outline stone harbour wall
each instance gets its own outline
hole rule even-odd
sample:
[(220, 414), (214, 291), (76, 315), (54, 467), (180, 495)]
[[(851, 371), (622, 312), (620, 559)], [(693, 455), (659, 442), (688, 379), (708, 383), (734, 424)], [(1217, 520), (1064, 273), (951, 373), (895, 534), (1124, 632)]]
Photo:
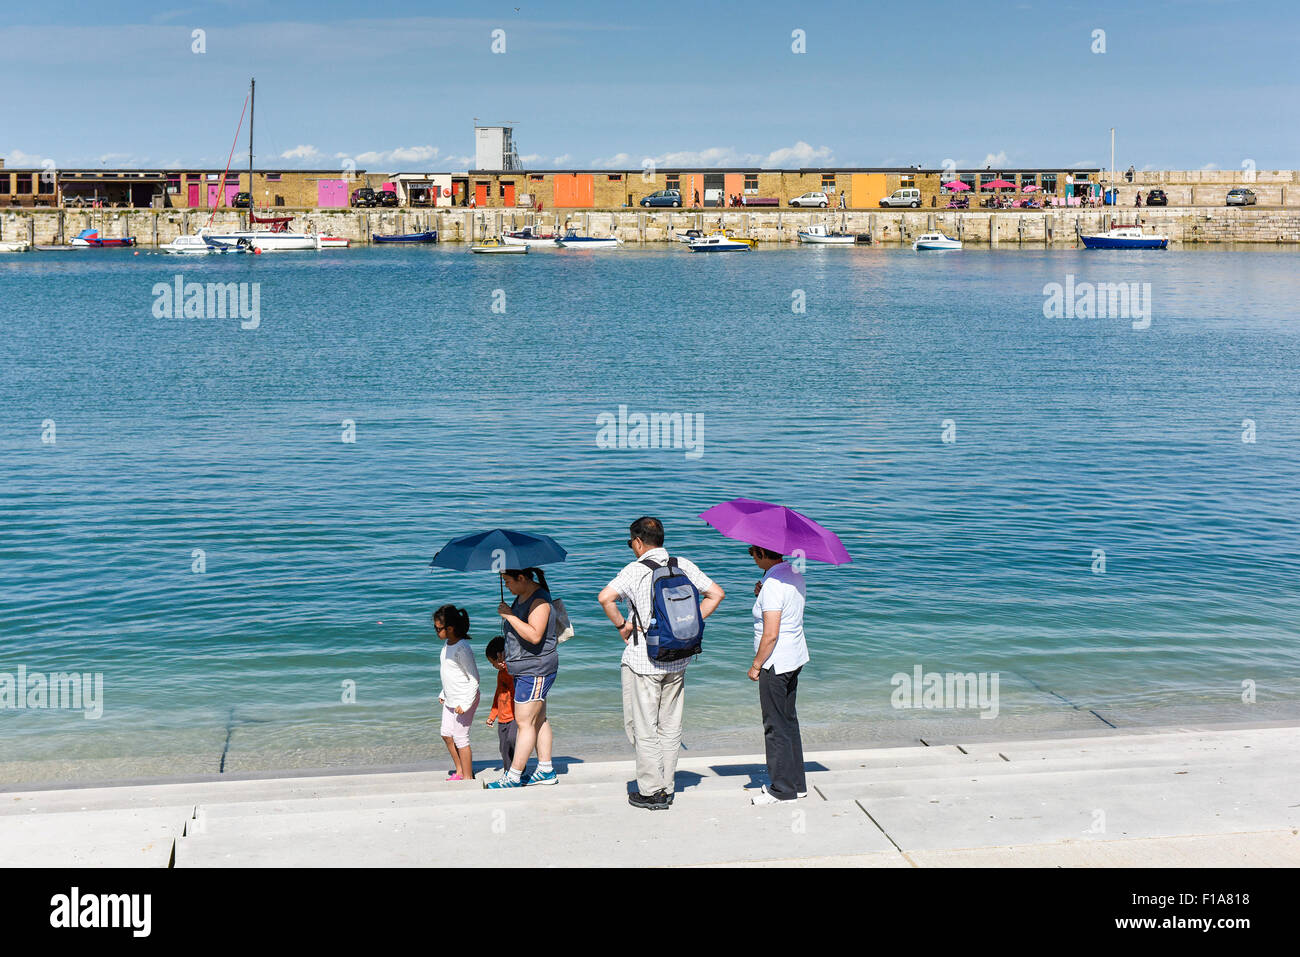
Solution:
[[(821, 222), (838, 231), (866, 234), (877, 244), (909, 244), (919, 234), (936, 230), (971, 244), (1010, 245), (1075, 245), (1079, 232), (1103, 231), (1112, 222), (1141, 224), (1167, 234), (1174, 243), (1300, 244), (1300, 210), (1264, 208), (1182, 207), (1143, 209), (1120, 206), (1115, 208), (1005, 211), (900, 210), (800, 211), (688, 210), (548, 211), (446, 209), (442, 210), (276, 210), (277, 214), (294, 215), (291, 226), (368, 244), (372, 233), (395, 234), (437, 229), (442, 242), (474, 241), (529, 224), (562, 232), (567, 225), (593, 236), (615, 235), (630, 244), (671, 242), (675, 234), (694, 228), (709, 231), (721, 226), (740, 236), (766, 243), (796, 243), (799, 229)], [(142, 247), (157, 246), (208, 224), (206, 212), (177, 210), (85, 210), (27, 209), (0, 211), (0, 240), (24, 240), (37, 244), (61, 244), (91, 226), (110, 237), (134, 236)], [(212, 228), (225, 231), (243, 228), (239, 212), (217, 212)]]

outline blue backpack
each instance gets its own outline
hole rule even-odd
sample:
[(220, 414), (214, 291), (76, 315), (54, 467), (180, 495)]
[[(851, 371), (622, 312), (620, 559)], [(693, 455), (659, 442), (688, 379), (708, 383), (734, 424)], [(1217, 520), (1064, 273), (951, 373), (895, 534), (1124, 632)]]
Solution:
[(704, 621), (700, 611), (700, 596), (695, 586), (670, 556), (666, 564), (661, 565), (647, 558), (639, 562), (651, 570), (651, 618), (648, 629), (641, 624), (634, 602), (631, 603), (635, 627), (645, 635), (647, 656), (653, 661), (668, 662), (690, 657), (701, 652)]

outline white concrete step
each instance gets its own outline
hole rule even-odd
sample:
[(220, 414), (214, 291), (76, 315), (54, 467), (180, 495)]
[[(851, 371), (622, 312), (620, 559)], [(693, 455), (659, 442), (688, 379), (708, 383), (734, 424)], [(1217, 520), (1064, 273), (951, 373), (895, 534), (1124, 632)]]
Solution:
[(731, 791), (679, 801), (668, 811), (644, 811), (606, 796), (530, 798), (526, 791), (516, 792), (524, 800), (484, 803), (479, 807), (421, 807), (294, 814), (276, 818), (247, 818), (214, 823), (204, 832), (180, 840), (177, 846), (176, 866), (477, 866), (508, 858), (513, 866), (546, 866), (582, 862), (616, 866), (664, 866), (896, 853), (892, 845), (855, 802), (798, 801), (772, 807), (754, 807), (737, 800)]
[(173, 843), (194, 811), (193, 805), (142, 809), (83, 811), (48, 814), (10, 815), (0, 818), (0, 867), (57, 867), (96, 866), (113, 867), (166, 866), (171, 856)]

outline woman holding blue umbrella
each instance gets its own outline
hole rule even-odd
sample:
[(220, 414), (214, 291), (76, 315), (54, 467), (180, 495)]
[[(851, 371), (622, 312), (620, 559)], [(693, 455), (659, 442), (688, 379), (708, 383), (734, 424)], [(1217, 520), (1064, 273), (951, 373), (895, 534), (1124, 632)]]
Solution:
[(503, 600), (497, 608), (503, 620), (506, 640), (506, 668), (514, 683), (514, 708), (517, 738), (512, 767), (502, 779), (484, 785), (489, 789), (524, 787), (523, 772), (535, 747), (539, 762), (527, 781), (528, 785), (557, 783), (552, 761), (553, 736), (546, 709), (546, 698), (558, 672), (559, 657), (555, 616), (544, 574), (539, 567), (530, 567), (520, 570), (505, 570), (501, 576), (504, 586), (516, 597), (509, 606)]
[(517, 738), (512, 766), (501, 780), (484, 784), (489, 789), (524, 787), (523, 773), (532, 750), (537, 749), (538, 765), (526, 784), (556, 784), (556, 776), (551, 762), (553, 737), (546, 710), (546, 698), (558, 672), (558, 641), (559, 621), (540, 564), (565, 561), (566, 551), (549, 536), (505, 529), (497, 529), (461, 536), (449, 542), (434, 557), (430, 566), (461, 571), (488, 570), (499, 573), (501, 584), (515, 596), (512, 604), (500, 603), (497, 610), (502, 619), (507, 673), (512, 679)]

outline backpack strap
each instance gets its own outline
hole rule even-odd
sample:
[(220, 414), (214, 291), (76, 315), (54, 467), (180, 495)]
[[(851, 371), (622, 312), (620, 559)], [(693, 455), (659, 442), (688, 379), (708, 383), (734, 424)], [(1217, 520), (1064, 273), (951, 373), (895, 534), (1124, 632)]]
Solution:
[[(632, 638), (633, 643), (637, 644), (637, 634), (638, 630), (645, 635), (645, 630), (638, 613), (636, 606), (635, 601), (629, 599), (628, 603), (632, 612), (633, 627)], [(649, 569), (653, 579), (653, 573), (662, 566), (656, 562), (650, 559), (642, 559), (639, 563)], [(653, 608), (653, 591), (651, 588), (650, 598), (652, 610)]]

